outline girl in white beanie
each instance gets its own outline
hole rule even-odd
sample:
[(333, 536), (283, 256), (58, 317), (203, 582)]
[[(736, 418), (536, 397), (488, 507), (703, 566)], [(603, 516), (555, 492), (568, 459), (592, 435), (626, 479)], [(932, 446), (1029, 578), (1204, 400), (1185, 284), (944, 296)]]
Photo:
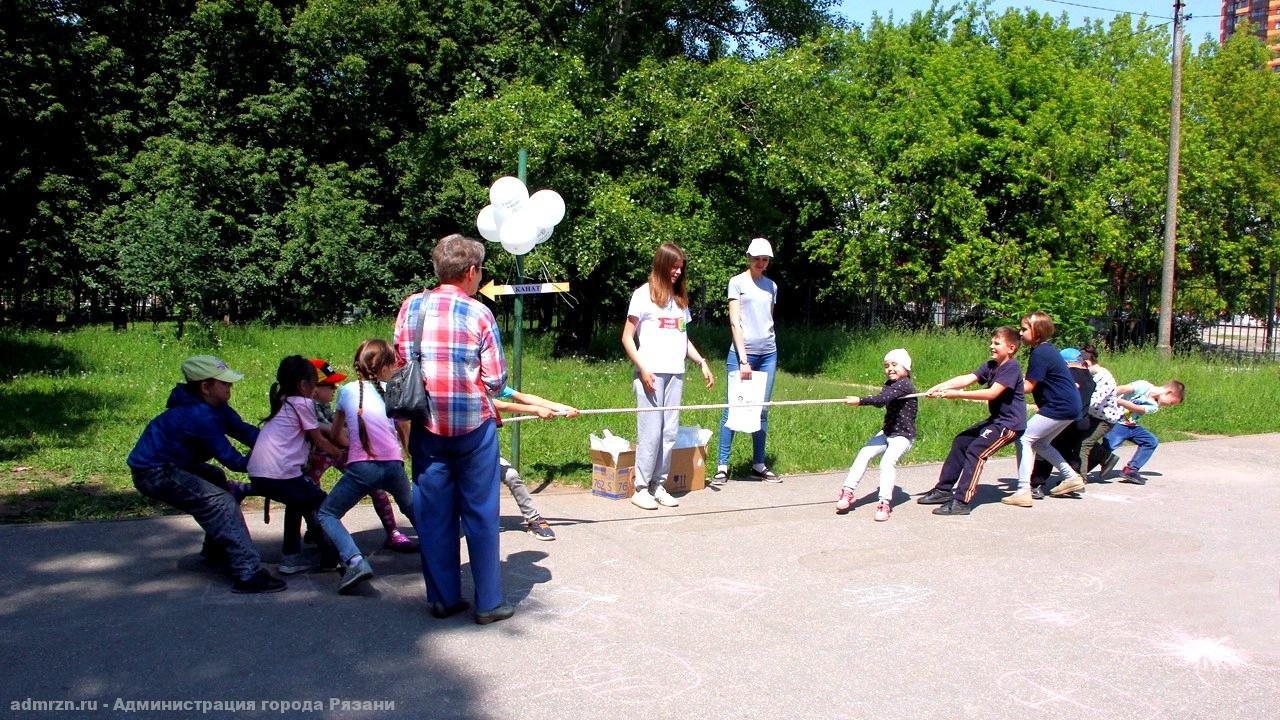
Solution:
[(879, 502), (875, 514), (875, 521), (888, 521), (892, 510), (892, 500), (896, 477), (896, 464), (900, 457), (912, 447), (916, 433), (917, 399), (903, 397), (917, 393), (911, 379), (911, 359), (906, 349), (894, 349), (886, 354), (883, 361), (886, 382), (879, 395), (862, 397), (852, 396), (845, 399), (848, 405), (868, 405), (885, 408), (885, 419), (881, 430), (874, 435), (858, 453), (841, 489), (836, 508), (837, 514), (844, 514), (854, 506), (857, 487), (871, 460), (883, 453), (880, 468)]

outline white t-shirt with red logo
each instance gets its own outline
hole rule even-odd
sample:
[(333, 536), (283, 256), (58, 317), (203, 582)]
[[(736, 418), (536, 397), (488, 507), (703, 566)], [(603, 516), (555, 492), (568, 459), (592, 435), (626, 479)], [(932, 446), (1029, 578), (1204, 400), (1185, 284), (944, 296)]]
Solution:
[(673, 297), (665, 306), (660, 307), (651, 300), (649, 286), (647, 282), (634, 292), (628, 308), (628, 316), (636, 318), (637, 331), (636, 336), (640, 361), (644, 368), (653, 373), (683, 374), (685, 367), (685, 360), (688, 351), (687, 324), (692, 320), (688, 308), (680, 308)]

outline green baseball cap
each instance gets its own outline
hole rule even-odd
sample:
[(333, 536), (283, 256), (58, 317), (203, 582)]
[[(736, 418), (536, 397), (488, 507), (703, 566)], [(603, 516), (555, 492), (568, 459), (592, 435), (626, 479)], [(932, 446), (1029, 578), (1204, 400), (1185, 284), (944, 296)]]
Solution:
[(181, 368), (184, 376), (188, 382), (194, 382), (212, 379), (233, 383), (240, 380), (244, 377), (242, 373), (237, 372), (229, 368), (224, 361), (214, 356), (208, 355), (192, 356), (184, 361)]

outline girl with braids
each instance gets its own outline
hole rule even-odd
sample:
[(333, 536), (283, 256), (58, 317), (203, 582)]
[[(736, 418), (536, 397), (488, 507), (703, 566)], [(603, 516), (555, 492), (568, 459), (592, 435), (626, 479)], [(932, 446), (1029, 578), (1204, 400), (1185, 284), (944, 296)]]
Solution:
[(336, 545), (345, 570), (337, 592), (348, 593), (373, 576), (371, 567), (340, 519), (363, 497), (377, 491), (386, 491), (394, 498), (402, 514), (413, 519), (410, 489), (402, 458), (402, 448), (407, 441), (407, 423), (399, 424), (386, 416), (382, 385), (394, 374), (397, 366), (395, 353), (390, 344), (380, 339), (369, 339), (360, 344), (354, 359), (357, 382), (345, 384), (339, 390), (333, 428), (336, 441), (348, 446), (348, 462), (344, 473), (320, 508), (318, 515), (320, 525)]
[[(269, 394), (271, 414), (265, 419), (249, 460), (247, 469), (253, 494), (284, 503), (288, 514), (297, 513), (313, 528), (317, 525), (315, 514), (326, 497), (324, 491), (306, 477), (304, 470), (312, 445), (335, 460), (341, 453), (322, 433), (317, 422), (312, 398), (317, 378), (315, 369), (307, 359), (298, 354), (282, 359)], [(302, 539), (299, 525), (286, 522), (283, 531), (282, 558), (278, 569), (283, 574), (291, 574), (311, 569), (302, 554)], [(337, 554), (328, 538), (321, 537), (321, 569), (336, 568)]]
[[(318, 421), (322, 430), (332, 442), (334, 436), (334, 413), (333, 404), (338, 384), (347, 378), (345, 374), (335, 372), (330, 364), (324, 359), (312, 358), (310, 361), (317, 371), (317, 386), (313, 397)], [(398, 528), (394, 509), (390, 498), (384, 491), (378, 490), (371, 493), (371, 500), (387, 535), (383, 547), (398, 552), (417, 552), (419, 548), (418, 540), (403, 534)], [(322, 453), (313, 450), (307, 470), (308, 476), (315, 485), (320, 486), (322, 476), (331, 465), (341, 471), (345, 471), (347, 460), (345, 452), (339, 460), (333, 461)], [(311, 542), (310, 530), (304, 537), (304, 542)]]

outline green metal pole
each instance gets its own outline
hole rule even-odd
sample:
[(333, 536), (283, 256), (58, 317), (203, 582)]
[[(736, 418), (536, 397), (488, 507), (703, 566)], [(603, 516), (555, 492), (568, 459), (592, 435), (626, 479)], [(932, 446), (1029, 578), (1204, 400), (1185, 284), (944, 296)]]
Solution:
[[(512, 373), (512, 387), (521, 390), (523, 309), (522, 295), (518, 294), (514, 296), (514, 331)], [(520, 465), (520, 423), (513, 423), (511, 430), (511, 465), (519, 471)], [(527, 167), (528, 153), (526, 149), (520, 149), (518, 153), (518, 179), (527, 185)], [(524, 283), (523, 266), (523, 257), (518, 254), (515, 258), (518, 285)]]

